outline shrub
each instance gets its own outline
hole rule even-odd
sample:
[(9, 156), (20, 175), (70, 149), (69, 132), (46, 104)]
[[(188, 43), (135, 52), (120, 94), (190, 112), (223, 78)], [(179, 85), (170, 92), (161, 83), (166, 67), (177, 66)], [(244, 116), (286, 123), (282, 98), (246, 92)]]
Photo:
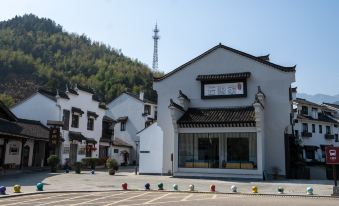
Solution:
[(97, 158), (83, 158), (82, 161), (83, 165), (88, 168), (89, 166), (91, 169), (95, 169), (95, 166), (98, 165), (99, 161), (99, 159)]
[(81, 172), (82, 166), (83, 166), (81, 162), (75, 162), (74, 164), (75, 172), (78, 174), (82, 173)]
[(118, 163), (115, 159), (111, 158), (108, 158), (106, 162), (106, 165), (108, 169), (115, 169), (113, 170), (117, 171), (119, 167), (118, 164)]
[(58, 156), (54, 155), (50, 155), (47, 160), (48, 165), (51, 167), (51, 172), (56, 172), (58, 164), (59, 164), (60, 158), (59, 160)]

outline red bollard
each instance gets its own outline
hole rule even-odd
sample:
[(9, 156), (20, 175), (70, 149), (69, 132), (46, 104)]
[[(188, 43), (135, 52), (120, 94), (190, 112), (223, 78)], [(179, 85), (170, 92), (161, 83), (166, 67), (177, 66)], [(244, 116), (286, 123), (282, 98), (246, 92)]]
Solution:
[(213, 192), (215, 192), (215, 185), (211, 185), (210, 187), (210, 191)]
[(127, 183), (123, 183), (121, 186), (123, 190), (127, 190), (128, 186), (128, 184)]

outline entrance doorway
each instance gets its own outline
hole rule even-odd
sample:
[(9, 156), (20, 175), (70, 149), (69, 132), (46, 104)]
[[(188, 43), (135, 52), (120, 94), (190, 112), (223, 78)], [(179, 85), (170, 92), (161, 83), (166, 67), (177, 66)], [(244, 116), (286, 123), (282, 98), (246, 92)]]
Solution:
[(29, 162), (29, 158), (30, 148), (27, 144), (25, 147), (24, 145), (23, 152), (23, 161), (22, 163), (23, 167), (28, 167)]
[(4, 155), (5, 153), (4, 152), (5, 148), (4, 150), (4, 145), (0, 145), (0, 167), (3, 166), (4, 160)]
[(70, 148), (69, 161), (72, 166), (77, 160), (77, 152), (78, 144), (70, 144)]

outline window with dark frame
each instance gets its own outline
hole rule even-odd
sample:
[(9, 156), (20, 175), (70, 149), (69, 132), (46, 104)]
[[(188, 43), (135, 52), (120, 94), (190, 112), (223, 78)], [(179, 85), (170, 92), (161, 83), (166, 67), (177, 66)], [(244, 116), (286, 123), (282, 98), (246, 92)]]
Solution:
[(63, 126), (63, 130), (69, 130), (69, 125), (70, 115), (70, 111), (68, 110), (63, 110), (63, 124), (64, 122)]
[(73, 112), (72, 117), (72, 122), (71, 127), (75, 128), (79, 128), (79, 115), (78, 114), (74, 114)]
[(312, 133), (315, 133), (316, 128), (315, 130), (315, 124), (312, 124)]
[(308, 115), (308, 107), (307, 106), (303, 106), (302, 105), (301, 114)]
[(119, 149), (114, 149), (114, 153), (119, 153)]
[(303, 123), (302, 125), (302, 129), (304, 133), (307, 133), (308, 131), (308, 124), (307, 123)]
[(88, 116), (87, 126), (87, 130), (89, 130), (93, 131), (94, 129), (94, 118), (90, 116)]
[(149, 105), (144, 105), (144, 114), (150, 115), (151, 113), (151, 106)]
[(315, 158), (315, 149), (312, 147), (305, 147), (305, 153), (306, 159), (309, 159), (314, 160)]
[(120, 122), (120, 131), (125, 131), (126, 129), (126, 122)]
[(331, 127), (330, 126), (326, 126), (326, 134), (331, 134)]
[(319, 132), (321, 135), (322, 131), (322, 125), (319, 125)]
[(338, 134), (335, 134), (335, 142), (338, 142), (339, 141)]

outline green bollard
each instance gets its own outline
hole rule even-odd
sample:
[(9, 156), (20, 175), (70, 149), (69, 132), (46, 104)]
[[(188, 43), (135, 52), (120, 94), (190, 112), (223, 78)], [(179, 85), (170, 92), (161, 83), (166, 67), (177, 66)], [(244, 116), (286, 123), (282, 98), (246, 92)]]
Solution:
[(163, 185), (163, 183), (159, 183), (158, 186), (158, 190), (164, 190)]
[(44, 187), (43, 183), (39, 182), (38, 184), (37, 182), (36, 189), (38, 191), (43, 191), (43, 185)]

